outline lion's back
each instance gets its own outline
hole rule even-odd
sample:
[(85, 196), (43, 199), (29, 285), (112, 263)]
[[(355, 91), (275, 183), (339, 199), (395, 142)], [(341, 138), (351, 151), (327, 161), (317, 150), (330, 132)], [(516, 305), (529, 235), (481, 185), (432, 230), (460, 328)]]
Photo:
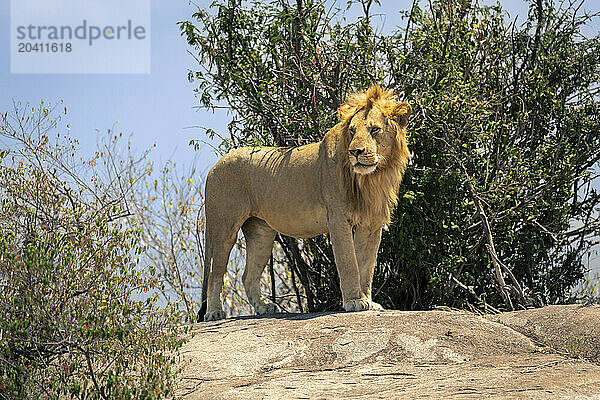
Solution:
[(233, 186), (239, 190), (266, 191), (272, 191), (282, 186), (294, 185), (296, 189), (309, 186), (315, 186), (319, 182), (312, 182), (319, 168), (319, 142), (303, 146), (283, 148), (279, 147), (244, 147), (232, 150), (223, 156), (210, 171), (206, 181), (207, 193), (213, 186), (221, 191), (224, 187)]
[[(217, 216), (232, 213), (246, 217), (253, 216), (263, 219), (273, 227), (283, 232), (306, 236), (312, 233), (323, 233), (325, 220), (325, 209), (322, 193), (320, 149), (320, 142), (292, 148), (277, 148), (271, 147), (253, 148), (249, 147), (233, 150), (221, 158), (209, 173), (206, 183), (206, 207), (207, 215), (213, 213)], [(304, 225), (316, 225), (313, 227), (304, 227)]]

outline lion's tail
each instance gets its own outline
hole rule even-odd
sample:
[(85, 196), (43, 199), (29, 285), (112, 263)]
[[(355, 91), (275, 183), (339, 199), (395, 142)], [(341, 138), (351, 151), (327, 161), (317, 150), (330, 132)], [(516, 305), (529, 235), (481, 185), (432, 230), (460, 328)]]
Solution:
[(199, 322), (203, 322), (207, 309), (208, 288), (209, 280), (210, 275), (212, 270), (213, 256), (213, 250), (211, 236), (211, 232), (207, 223), (204, 236), (204, 249), (203, 278), (201, 286), (201, 307), (198, 313), (197, 320)]

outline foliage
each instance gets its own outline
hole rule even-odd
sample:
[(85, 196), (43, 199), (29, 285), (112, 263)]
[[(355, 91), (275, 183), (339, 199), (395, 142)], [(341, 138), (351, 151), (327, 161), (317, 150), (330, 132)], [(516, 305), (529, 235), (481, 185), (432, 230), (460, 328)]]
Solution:
[[(598, 234), (598, 224), (591, 219), (597, 214), (600, 198), (591, 185), (596, 178), (600, 145), (597, 92), (600, 73), (600, 43), (598, 38), (586, 39), (578, 34), (580, 26), (589, 21), (588, 15), (578, 16), (575, 7), (555, 9), (553, 2), (532, 2), (528, 19), (521, 28), (506, 24), (500, 6), (471, 8), (465, 2), (435, 3), (431, 15), (415, 7), (405, 55), (394, 55), (407, 96), (417, 105), (412, 148), (416, 155), (415, 165), (405, 183), (404, 201), (396, 214), (396, 222), (384, 240), (383, 249), (395, 255), (401, 248), (407, 257), (392, 256), (387, 263), (390, 268), (395, 264), (414, 276), (412, 284), (389, 289), (415, 292), (403, 306), (412, 307), (424, 296), (453, 304), (464, 299), (453, 293), (458, 280), (472, 286), (493, 305), (509, 307), (500, 290), (494, 290), (500, 280), (488, 277), (497, 256), (505, 279), (517, 278), (513, 285), (528, 288), (530, 299), (516, 300), (523, 305), (563, 302), (569, 298), (571, 287), (582, 279), (585, 270), (582, 259), (591, 246), (592, 235)], [(493, 234), (493, 243), (485, 230), (488, 223)], [(579, 230), (572, 227), (578, 222), (584, 226)], [(389, 48), (399, 49), (399, 40)]]
[(140, 229), (131, 216), (127, 198), (139, 177), (127, 172), (143, 159), (116, 162), (113, 156), (122, 145), (119, 136), (109, 131), (109, 141), (88, 162), (78, 158), (77, 142), (62, 131), (60, 106), (47, 107), (43, 104), (38, 108), (16, 104), (14, 110), (3, 114), (0, 126), (0, 293), (0, 397), (19, 399), (31, 398), (120, 399), (157, 399), (173, 394), (173, 366), (176, 360), (176, 350), (183, 344), (177, 324), (180, 317), (170, 306), (158, 309), (154, 289), (160, 283), (137, 269), (139, 255), (146, 250), (140, 243)]
[[(223, 137), (221, 151), (244, 145), (296, 145), (318, 140), (335, 122), (336, 110), (347, 94), (377, 82), (394, 89), (413, 105), (414, 114), (409, 125), (410, 147), (414, 157), (401, 188), (401, 200), (388, 231), (384, 233), (374, 281), (374, 299), (388, 307), (404, 309), (426, 308), (438, 304), (506, 309), (569, 301), (570, 289), (585, 276), (582, 259), (592, 246), (592, 237), (599, 233), (598, 213), (600, 197), (595, 187), (600, 153), (599, 117), (600, 37), (586, 38), (579, 31), (593, 16), (580, 12), (581, 4), (569, 2), (558, 8), (552, 0), (532, 0), (526, 21), (520, 26), (509, 20), (499, 4), (490, 7), (463, 0), (416, 2), (404, 13), (406, 26), (388, 34), (378, 27), (371, 16), (373, 0), (349, 1), (350, 11), (359, 4), (363, 15), (353, 20), (347, 11), (339, 11), (321, 0), (273, 1), (269, 3), (215, 0), (211, 13), (199, 9), (193, 20), (180, 23), (182, 34), (197, 51), (200, 70), (190, 72), (189, 78), (197, 83), (198, 100), (206, 108), (227, 104), (233, 113), (227, 137)], [(328, 239), (321, 237), (301, 243), (282, 237), (279, 241), (292, 269), (304, 287), (310, 311), (340, 306), (336, 275)]]
[(181, 306), (188, 321), (194, 314), (198, 304), (193, 299), (193, 293), (199, 286), (199, 274), (202, 256), (202, 242), (201, 231), (196, 228), (198, 224), (202, 225), (203, 217), (201, 211), (203, 200), (201, 196), (200, 183), (194, 180), (196, 172), (194, 167), (182, 173), (174, 162), (167, 162), (156, 176), (152, 172), (142, 175), (139, 183), (131, 193), (129, 201), (141, 233), (141, 241), (145, 246), (145, 250), (141, 256), (141, 263), (150, 266), (155, 270), (155, 274), (165, 284), (162, 293), (170, 303), (172, 299)]

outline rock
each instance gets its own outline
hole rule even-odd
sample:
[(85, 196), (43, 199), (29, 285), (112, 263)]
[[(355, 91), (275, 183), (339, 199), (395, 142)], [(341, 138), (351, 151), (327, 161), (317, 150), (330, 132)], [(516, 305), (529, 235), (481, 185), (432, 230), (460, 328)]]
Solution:
[(560, 305), (562, 306), (548, 306), (543, 308), (504, 313), (496, 316), (489, 317), (489, 319), (499, 322), (523, 334), (532, 339), (541, 346), (547, 346), (552, 350), (574, 358), (584, 358), (600, 364), (600, 306)]
[[(471, 398), (600, 399), (600, 366), (587, 360), (570, 358), (567, 353), (555, 353), (548, 346), (540, 347), (539, 336), (533, 340), (518, 331), (520, 326), (529, 327), (537, 314), (530, 310), (487, 317), (453, 311), (402, 312), (398, 311), (370, 311), (351, 313), (285, 314), (266, 317), (242, 317), (195, 325), (193, 336), (182, 350), (181, 374), (178, 395), (185, 400), (202, 399), (326, 399)], [(600, 307), (594, 307), (584, 318), (600, 319)], [(600, 332), (586, 336), (585, 343), (599, 343)], [(550, 315), (563, 313), (561, 307), (547, 311)], [(568, 315), (584, 315), (578, 310)], [(581, 333), (573, 330), (575, 336)]]

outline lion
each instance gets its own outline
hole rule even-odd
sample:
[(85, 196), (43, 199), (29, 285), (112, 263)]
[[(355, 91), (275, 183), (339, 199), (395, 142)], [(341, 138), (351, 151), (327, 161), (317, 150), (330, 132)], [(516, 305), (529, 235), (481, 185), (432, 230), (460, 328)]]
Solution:
[(309, 238), (329, 232), (339, 277), (344, 311), (357, 311), (383, 308), (371, 299), (372, 281), (383, 225), (390, 221), (391, 213), (397, 202), (397, 193), (410, 156), (406, 136), (406, 128), (412, 109), (408, 103), (397, 101), (392, 91), (374, 85), (364, 92), (351, 94), (339, 108), (339, 122), (318, 142), (296, 147), (246, 147), (233, 150), (222, 157), (207, 175), (205, 191), (205, 246), (204, 277), (202, 293), (203, 302), (198, 318), (207, 321), (225, 318), (221, 297), (224, 276), (231, 250), (241, 229), (246, 241), (246, 261), (243, 283), (248, 299), (257, 314), (275, 313), (277, 306), (264, 300), (260, 292), (260, 277), (270, 257), (277, 232), (296, 238)]

